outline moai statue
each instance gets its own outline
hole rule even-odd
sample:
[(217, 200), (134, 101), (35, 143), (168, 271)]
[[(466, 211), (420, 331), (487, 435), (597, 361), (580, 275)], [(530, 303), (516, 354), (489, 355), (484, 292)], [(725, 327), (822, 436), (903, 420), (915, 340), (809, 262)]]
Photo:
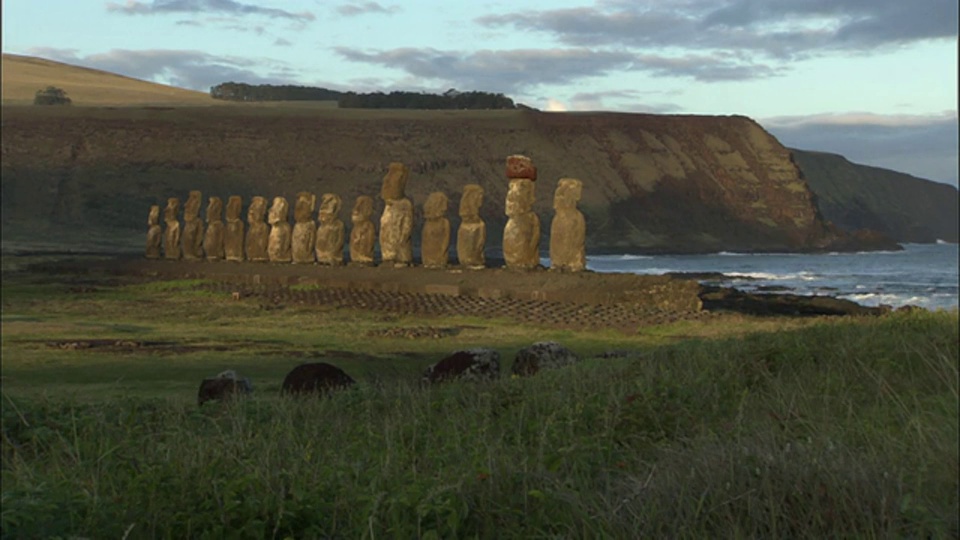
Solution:
[(148, 218), (148, 228), (146, 242), (145, 257), (148, 259), (157, 259), (161, 258), (161, 254), (163, 239), (163, 232), (159, 223), (160, 213), (160, 209), (159, 205), (151, 205)]
[(257, 262), (264, 262), (269, 260), (268, 251), (268, 241), (270, 233), (270, 229), (266, 222), (264, 221), (267, 209), (267, 204), (265, 199), (259, 195), (252, 198), (247, 217), (248, 229), (246, 234), (244, 246), (247, 260)]
[(338, 266), (343, 264), (344, 226), (338, 215), (341, 207), (341, 198), (335, 194), (327, 193), (322, 195), (319, 213), (320, 224), (316, 232), (316, 239), (315, 250), (317, 261), (321, 264)]
[(535, 192), (536, 169), (528, 157), (515, 155), (507, 158), (507, 173), (509, 181), (505, 212), (508, 217), (503, 236), (503, 255), (508, 269), (527, 270), (536, 268), (539, 264), (540, 219), (533, 211)]
[(168, 198), (167, 204), (164, 213), (164, 221), (166, 226), (164, 233), (164, 258), (172, 260), (179, 260), (181, 256), (181, 250), (180, 246), (181, 236), (181, 228), (178, 218), (180, 203), (178, 198)]
[(586, 227), (583, 214), (576, 208), (582, 194), (582, 182), (576, 179), (564, 178), (559, 180), (554, 199), (555, 214), (551, 226), (550, 243), (549, 248), (552, 270), (579, 272), (584, 270), (586, 265), (585, 250), (585, 237)]
[(203, 248), (205, 255), (208, 260), (221, 260), (225, 258), (224, 241), (224, 224), (222, 220), (223, 207), (222, 200), (218, 197), (210, 197), (208, 203), (206, 214), (207, 225), (203, 240)]
[(240, 196), (230, 196), (227, 203), (226, 212), (226, 225), (224, 235), (224, 252), (226, 260), (231, 261), (244, 261), (244, 224), (240, 217), (242, 209), (242, 200)]
[(423, 266), (430, 268), (445, 268), (448, 262), (450, 238), (450, 223), (446, 216), (448, 207), (448, 198), (443, 192), (433, 192), (428, 197), (424, 205), (424, 216), (425, 222), (422, 229), (421, 252)]
[(268, 255), (270, 262), (291, 262), (292, 258), (291, 248), (292, 230), (289, 220), (289, 206), (286, 198), (278, 196), (274, 198), (269, 214), (270, 231), (268, 245)]
[(392, 162), (383, 180), (381, 198), (386, 202), (380, 225), (380, 242), (382, 262), (398, 267), (409, 266), (412, 262), (412, 249), (413, 207), (412, 203), (405, 195), (405, 187), (408, 175), (408, 170), (402, 163)]
[(316, 207), (316, 195), (308, 192), (299, 192), (297, 198), (294, 209), (294, 223), (292, 237), (292, 259), (294, 263), (311, 263), (315, 262), (316, 225), (312, 215)]
[(351, 265), (372, 266), (374, 262), (374, 249), (376, 238), (375, 224), (370, 220), (373, 210), (373, 199), (368, 196), (362, 195), (357, 198), (351, 214), (352, 227), (349, 248)]
[(184, 204), (184, 223), (182, 237), (182, 242), (183, 258), (187, 260), (198, 260), (203, 258), (202, 244), (204, 232), (203, 223), (199, 216), (202, 203), (202, 195), (200, 191), (190, 191), (187, 201)]
[(464, 188), (460, 203), (459, 212), (461, 220), (457, 235), (457, 252), (459, 264), (467, 269), (482, 269), (485, 265), (484, 251), (486, 238), (486, 231), (485, 224), (479, 215), (479, 210), (483, 200), (484, 190), (479, 184), (467, 184)]

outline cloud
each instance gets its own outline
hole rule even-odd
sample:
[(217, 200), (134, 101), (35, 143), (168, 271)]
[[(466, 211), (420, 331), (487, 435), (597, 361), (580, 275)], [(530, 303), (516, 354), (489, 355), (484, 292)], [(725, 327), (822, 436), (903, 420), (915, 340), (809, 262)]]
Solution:
[(214, 55), (194, 50), (133, 50), (115, 49), (108, 52), (78, 56), (75, 49), (34, 48), (27, 50), (28, 54), (120, 74), (130, 77), (207, 92), (211, 86), (230, 81), (254, 84), (288, 84), (299, 75), (283, 63), (266, 59), (256, 59)]
[(386, 7), (376, 2), (370, 1), (365, 2), (354, 2), (337, 6), (336, 11), (341, 15), (350, 17), (368, 14), (392, 14), (400, 11), (401, 7), (394, 5)]
[(960, 162), (958, 158), (958, 131), (960, 127), (956, 111), (935, 115), (880, 115), (856, 112), (839, 114), (767, 118), (758, 121), (787, 147), (841, 154), (851, 161), (904, 172), (926, 179), (957, 185)]
[(293, 43), (283, 38), (278, 38), (272, 43), (276, 46), (282, 46), (286, 47), (294, 45), (293, 44)]
[[(570, 99), (570, 106), (572, 110), (586, 111), (615, 110), (626, 112), (651, 113), (674, 113), (684, 111), (682, 106), (672, 103), (652, 103), (643, 95), (648, 93), (632, 90), (609, 90), (611, 91), (582, 92), (574, 94)], [(613, 100), (616, 105), (608, 106), (608, 100)]]
[(127, 15), (147, 15), (177, 13), (217, 13), (238, 16), (255, 15), (304, 22), (312, 21), (316, 18), (311, 12), (303, 12), (297, 13), (277, 8), (266, 7), (238, 2), (234, 0), (162, 0), (142, 1), (128, 0), (122, 4), (111, 2), (106, 3), (107, 10)]
[(563, 112), (568, 110), (566, 105), (562, 102), (556, 99), (552, 98), (548, 98), (545, 110), (549, 112)]

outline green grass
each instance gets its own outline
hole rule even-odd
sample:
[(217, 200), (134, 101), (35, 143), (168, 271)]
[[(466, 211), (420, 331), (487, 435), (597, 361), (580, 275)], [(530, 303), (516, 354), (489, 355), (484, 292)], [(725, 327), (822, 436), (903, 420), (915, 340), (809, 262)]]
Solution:
[[(415, 319), (317, 307), (262, 311), (255, 301), (195, 293), (190, 282), (123, 286), (90, 295), (29, 295), (5, 275), (3, 303), (3, 457), (1, 525), (4, 537), (257, 538), (510, 538), (579, 537), (944, 538), (958, 535), (958, 312), (898, 313), (882, 318), (794, 321), (738, 319), (646, 329), (633, 336), (550, 330), (480, 319)], [(416, 382), (422, 368), (457, 348), (492, 344), (509, 361), (518, 348), (540, 339), (556, 339), (588, 358), (604, 350), (635, 350), (635, 358), (587, 359), (575, 366), (530, 378), (422, 389)], [(346, 369), (360, 384), (326, 400), (289, 400), (277, 395), (284, 373), (305, 359), (289, 352), (345, 351), (365, 357), (318, 357)], [(232, 346), (226, 352), (202, 348), (181, 354), (54, 349), (43, 341), (89, 338), (131, 339)], [(256, 391), (250, 400), (197, 407), (194, 400), (199, 379), (230, 367), (253, 379)], [(417, 341), (369, 337), (371, 329), (426, 325), (465, 327), (457, 336)]]

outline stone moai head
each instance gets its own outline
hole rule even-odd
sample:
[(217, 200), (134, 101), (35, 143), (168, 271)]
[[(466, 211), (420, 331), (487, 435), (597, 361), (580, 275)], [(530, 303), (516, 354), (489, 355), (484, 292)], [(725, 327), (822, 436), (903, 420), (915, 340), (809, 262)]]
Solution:
[(479, 211), (483, 201), (484, 190), (479, 184), (466, 184), (460, 201), (459, 212), (460, 218), (475, 218), (479, 217)]
[(331, 223), (336, 219), (340, 211), (341, 205), (341, 199), (338, 194), (326, 193), (322, 195), (322, 197), (319, 212), (319, 216), (321, 223)]
[(424, 215), (425, 219), (436, 219), (445, 217), (448, 209), (448, 198), (443, 192), (431, 192), (424, 204)]
[(508, 217), (516, 217), (531, 211), (535, 200), (534, 184), (531, 180), (525, 179), (513, 179), (510, 183), (506, 199), (505, 212)]
[(276, 225), (284, 222), (288, 222), (289, 218), (289, 206), (287, 201), (284, 197), (278, 196), (274, 198), (269, 214), (269, 224)]
[(298, 223), (303, 223), (311, 221), (313, 213), (316, 207), (316, 195), (308, 192), (300, 192), (297, 195), (294, 211), (294, 220)]
[(189, 192), (188, 198), (184, 205), (184, 217), (185, 221), (192, 221), (198, 219), (202, 203), (202, 195), (200, 191), (193, 190)]
[(507, 157), (506, 162), (506, 175), (508, 179), (517, 179), (521, 178), (536, 181), (537, 177), (537, 170), (529, 157), (521, 155), (512, 155)]
[(240, 219), (242, 208), (242, 198), (239, 196), (230, 196), (227, 203), (226, 212), (226, 219), (229, 221), (236, 221)]
[(352, 222), (357, 223), (369, 220), (373, 212), (373, 200), (370, 196), (362, 195), (357, 197), (355, 204), (352, 210), (351, 217)]
[(209, 200), (206, 212), (206, 218), (208, 223), (217, 222), (221, 221), (222, 217), (223, 205), (221, 199), (218, 197), (210, 197)]
[(160, 216), (160, 209), (159, 205), (152, 205), (149, 212), (147, 225), (150, 226), (158, 225)]
[(256, 223), (263, 223), (267, 208), (266, 199), (261, 196), (256, 196), (252, 198), (251, 203), (248, 209), (247, 221), (251, 224)]
[(178, 198), (168, 198), (167, 204), (164, 211), (164, 221), (169, 222), (177, 221), (180, 207), (180, 202)]
[(571, 178), (563, 178), (558, 181), (558, 185), (555, 192), (554, 203), (555, 210), (572, 209), (576, 209), (577, 204), (582, 195), (582, 183), (580, 180)]
[(388, 171), (383, 179), (381, 193), (382, 200), (399, 200), (405, 198), (405, 188), (407, 181), (409, 171), (403, 163), (397, 162), (391, 162)]

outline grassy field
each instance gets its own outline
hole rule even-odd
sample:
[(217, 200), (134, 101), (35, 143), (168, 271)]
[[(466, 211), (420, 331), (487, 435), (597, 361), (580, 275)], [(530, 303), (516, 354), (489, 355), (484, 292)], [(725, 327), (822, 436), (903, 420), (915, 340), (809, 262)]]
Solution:
[[(712, 322), (639, 329), (635, 335), (556, 331), (485, 319), (414, 319), (359, 311), (290, 306), (267, 311), (254, 301), (194, 290), (195, 282), (133, 282), (117, 276), (44, 275), (5, 259), (2, 298), (3, 453), (1, 526), (4, 538), (70, 537), (188, 538), (532, 538), (583, 537), (944, 538), (958, 535), (958, 313), (898, 313), (884, 318), (799, 320), (722, 317)], [(503, 354), (505, 373), (517, 349), (546, 338), (560, 341), (586, 358), (576, 366), (528, 378), (423, 389), (416, 382), (423, 367), (462, 347), (494, 346)], [(333, 362), (359, 381), (353, 389), (322, 400), (281, 399), (278, 388), (285, 373), (304, 360)], [(229, 367), (254, 380), (254, 396), (241, 402), (195, 406), (198, 381)], [(423, 326), (457, 329), (454, 336), (416, 340), (379, 337), (385, 329)], [(165, 343), (167, 347), (64, 349), (50, 344), (95, 339)], [(621, 357), (599, 358), (604, 351), (625, 351)]]

